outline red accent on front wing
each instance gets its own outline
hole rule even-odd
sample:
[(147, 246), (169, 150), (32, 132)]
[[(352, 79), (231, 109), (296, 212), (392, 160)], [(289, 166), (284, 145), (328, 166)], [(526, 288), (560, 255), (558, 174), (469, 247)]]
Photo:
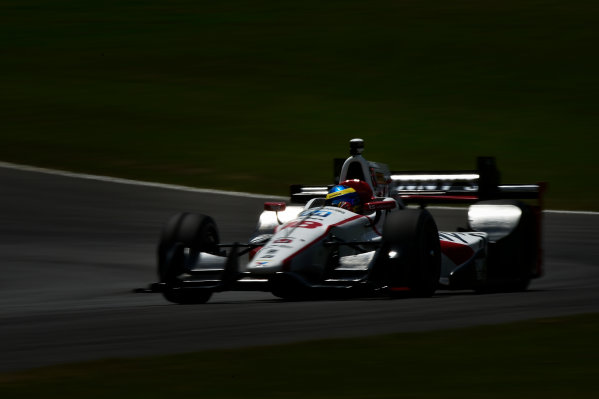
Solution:
[(249, 253), (249, 261), (251, 261), (255, 256), (258, 251), (260, 251), (263, 247), (261, 246), (259, 247), (253, 248)]
[(441, 248), (442, 253), (452, 260), (456, 265), (460, 265), (468, 261), (474, 255), (474, 251), (471, 247), (466, 244), (459, 243), (441, 240), (440, 242)]

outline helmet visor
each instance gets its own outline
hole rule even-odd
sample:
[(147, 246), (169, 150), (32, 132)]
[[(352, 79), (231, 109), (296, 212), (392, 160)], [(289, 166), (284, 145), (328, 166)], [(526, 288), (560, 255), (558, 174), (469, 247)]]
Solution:
[(354, 211), (360, 204), (360, 198), (357, 192), (352, 188), (339, 187), (336, 191), (331, 192), (327, 195), (325, 203), (326, 205), (338, 207)]

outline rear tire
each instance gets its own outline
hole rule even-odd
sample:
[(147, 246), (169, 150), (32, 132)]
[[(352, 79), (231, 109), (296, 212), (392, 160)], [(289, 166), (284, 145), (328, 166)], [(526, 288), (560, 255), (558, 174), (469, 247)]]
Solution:
[(405, 291), (401, 290), (397, 291), (393, 288), (408, 288), (411, 296), (428, 297), (432, 296), (438, 287), (441, 268), (441, 254), (439, 238), (436, 223), (428, 211), (421, 209), (406, 209), (389, 214), (385, 222), (383, 230), (383, 244), (378, 256), (379, 267), (381, 266), (392, 296), (404, 295)]
[(515, 200), (490, 200), (476, 203), (483, 205), (508, 205), (518, 208), (522, 212), (517, 227), (506, 236), (490, 242), (488, 247), (487, 268), (488, 280), (487, 284), (477, 290), (480, 292), (511, 292), (526, 291), (533, 275), (533, 271), (537, 264), (539, 244), (538, 240), (537, 223), (533, 210), (530, 205)]
[[(187, 213), (180, 213), (171, 217), (164, 226), (158, 246), (158, 280), (166, 285), (163, 295), (168, 301), (181, 304), (204, 303), (210, 299), (212, 292), (208, 290), (196, 289), (183, 289), (180, 278), (192, 265), (193, 259), (200, 251), (218, 255), (219, 234), (215, 222), (209, 216)], [(189, 248), (189, 253), (185, 255), (184, 248)]]

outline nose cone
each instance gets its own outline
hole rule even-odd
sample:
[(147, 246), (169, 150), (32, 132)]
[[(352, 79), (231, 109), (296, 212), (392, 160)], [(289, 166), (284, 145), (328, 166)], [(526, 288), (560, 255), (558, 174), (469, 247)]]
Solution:
[(284, 270), (284, 266), (288, 261), (292, 253), (292, 248), (284, 248), (277, 244), (269, 243), (258, 251), (253, 258), (247, 265), (247, 271), (256, 274), (273, 274)]
[(256, 257), (256, 258), (248, 263), (247, 267), (247, 271), (256, 274), (272, 274), (283, 271), (283, 263), (279, 260), (275, 260), (270, 258), (264, 259)]

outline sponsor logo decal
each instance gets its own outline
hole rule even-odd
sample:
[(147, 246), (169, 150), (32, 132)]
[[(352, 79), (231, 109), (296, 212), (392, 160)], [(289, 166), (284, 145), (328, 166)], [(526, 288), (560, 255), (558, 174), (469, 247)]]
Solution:
[(451, 233), (443, 232), (444, 233), (439, 233), (439, 237), (441, 241), (460, 242), (465, 244), (469, 244), (474, 237), (478, 242), (478, 239), (486, 239), (486, 233), (478, 232), (455, 233)]
[(258, 266), (263, 266), (269, 263), (268, 261), (257, 261), (256, 264)]
[(312, 217), (325, 218), (331, 215), (332, 213), (331, 211), (321, 210), (323, 209), (318, 209), (316, 210), (309, 210), (302, 212), (299, 216), (303, 217), (308, 216)]
[(456, 265), (460, 265), (466, 262), (473, 256), (475, 252), (470, 246), (460, 243), (449, 241), (440, 241), (442, 253), (446, 256)]

